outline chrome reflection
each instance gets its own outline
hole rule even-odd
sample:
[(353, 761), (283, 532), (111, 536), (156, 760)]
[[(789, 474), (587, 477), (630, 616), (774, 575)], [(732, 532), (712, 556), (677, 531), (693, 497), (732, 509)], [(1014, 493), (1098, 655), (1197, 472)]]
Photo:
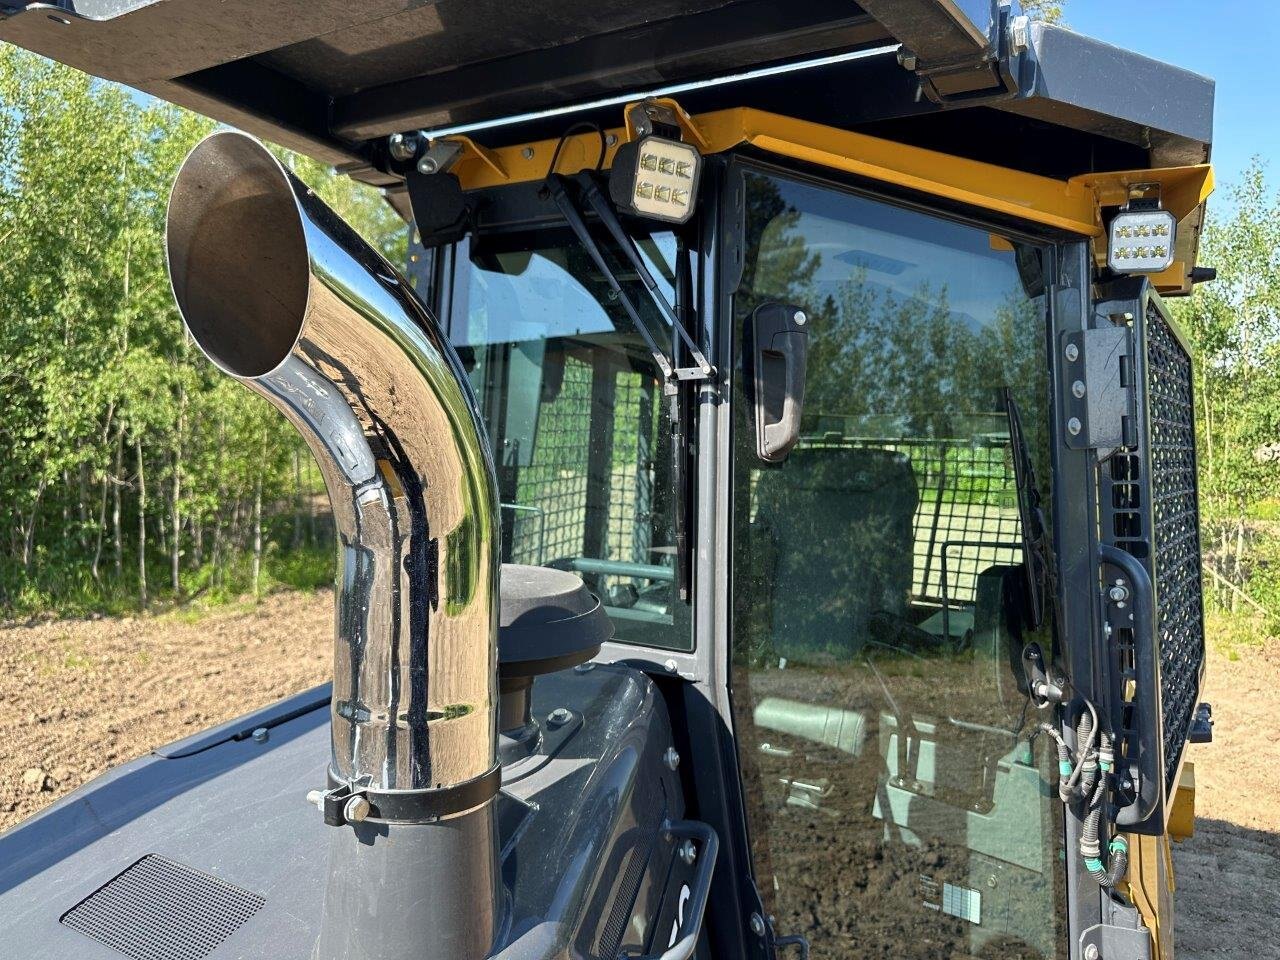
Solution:
[(252, 137), (228, 130), (213, 134), (194, 149), (177, 176), (168, 210), (167, 247), (173, 289), (187, 329), (212, 362), (275, 405), (303, 435), (321, 468), (335, 516), (339, 550), (332, 714), (332, 770), (340, 780), (366, 782), (375, 789), (416, 789), (454, 785), (481, 776), (496, 763), (497, 499), (493, 468), (480, 418), (459, 362), (428, 311), (394, 269)]

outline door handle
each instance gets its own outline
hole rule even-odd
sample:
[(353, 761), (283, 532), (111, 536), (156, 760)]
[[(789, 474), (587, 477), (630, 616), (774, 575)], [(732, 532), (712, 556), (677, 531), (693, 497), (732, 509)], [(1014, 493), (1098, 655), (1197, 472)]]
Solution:
[(804, 395), (807, 360), (807, 316), (803, 310), (793, 305), (770, 302), (758, 307), (749, 318), (751, 351), (753, 396), (752, 401), (758, 458), (765, 462), (776, 463), (784, 461), (799, 438)]

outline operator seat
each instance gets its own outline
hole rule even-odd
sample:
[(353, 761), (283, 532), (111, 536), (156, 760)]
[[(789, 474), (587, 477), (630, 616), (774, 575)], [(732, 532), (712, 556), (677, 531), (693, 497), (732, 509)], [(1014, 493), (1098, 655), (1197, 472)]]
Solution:
[(874, 632), (873, 620), (883, 616), (905, 623), (912, 578), (913, 521), (919, 497), (912, 465), (905, 454), (884, 448), (832, 447), (797, 447), (781, 466), (761, 469), (754, 478), (756, 511), (751, 532), (753, 561), (757, 566), (757, 581), (770, 594), (772, 621), (767, 629), (773, 655), (808, 661), (832, 659), (846, 662), (858, 656)]

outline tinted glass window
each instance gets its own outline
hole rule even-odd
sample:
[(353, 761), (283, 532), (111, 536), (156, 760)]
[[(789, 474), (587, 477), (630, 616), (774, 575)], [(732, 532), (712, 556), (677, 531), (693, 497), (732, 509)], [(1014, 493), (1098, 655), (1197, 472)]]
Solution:
[[(808, 936), (816, 957), (1051, 957), (1060, 943), (1061, 830), (1056, 796), (1056, 755), (1035, 731), (1038, 718), (1019, 685), (1021, 647), (1033, 638), (1022, 614), (1027, 582), (1005, 390), (1016, 399), (1040, 478), (1045, 478), (1046, 334), (1041, 250), (978, 228), (806, 183), (749, 174), (745, 276), (735, 304), (738, 353), (735, 394), (733, 636), (735, 720), (747, 790), (755, 872), (780, 933)], [(782, 464), (757, 459), (748, 388), (751, 314), (773, 302), (806, 314), (807, 367), (800, 440)]]

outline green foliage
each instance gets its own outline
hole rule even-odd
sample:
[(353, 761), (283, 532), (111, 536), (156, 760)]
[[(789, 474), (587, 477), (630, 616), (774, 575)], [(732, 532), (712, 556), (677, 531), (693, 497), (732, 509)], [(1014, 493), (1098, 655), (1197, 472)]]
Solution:
[[(332, 580), (333, 560), (310, 504), (323, 501), (318, 474), (292, 429), (269, 406), (214, 370), (186, 338), (172, 298), (164, 262), (164, 218), (168, 192), (181, 160), (214, 123), (166, 104), (138, 101), (126, 91), (8, 46), (0, 46), (0, 344), (0, 534), (0, 611), (115, 611), (159, 598), (216, 597), (274, 583), (312, 587)], [(407, 229), (379, 194), (304, 158), (281, 152), (282, 160), (394, 261), (403, 256)], [(251, 553), (256, 541), (266, 554), (255, 586)]]
[(1052, 23), (1062, 23), (1063, 9), (1066, 0), (1020, 0), (1023, 11), (1034, 19)]

